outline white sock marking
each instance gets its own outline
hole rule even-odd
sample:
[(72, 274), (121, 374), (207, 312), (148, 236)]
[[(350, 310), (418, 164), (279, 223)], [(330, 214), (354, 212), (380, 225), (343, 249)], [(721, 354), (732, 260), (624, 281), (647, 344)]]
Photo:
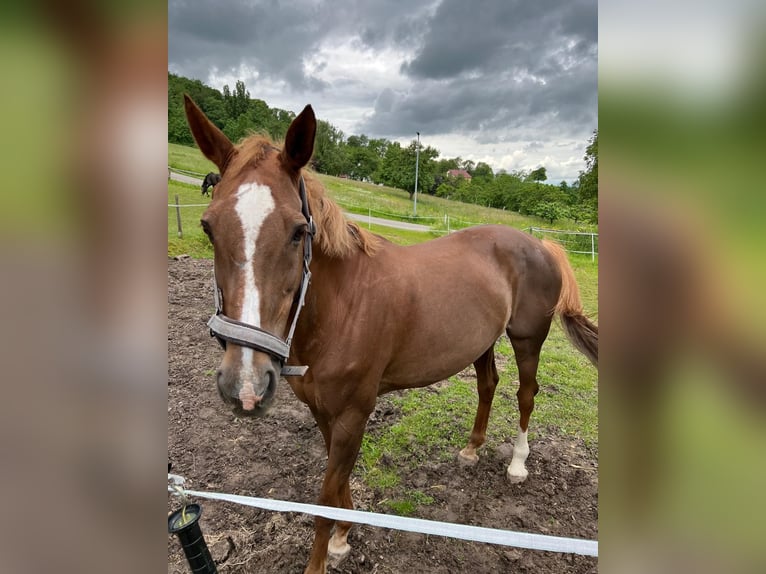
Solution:
[(520, 477), (526, 478), (528, 473), (525, 467), (525, 462), (529, 454), (529, 449), (527, 437), (528, 432), (522, 431), (519, 427), (518, 435), (514, 445), (512, 460), (507, 470), (509, 477)]

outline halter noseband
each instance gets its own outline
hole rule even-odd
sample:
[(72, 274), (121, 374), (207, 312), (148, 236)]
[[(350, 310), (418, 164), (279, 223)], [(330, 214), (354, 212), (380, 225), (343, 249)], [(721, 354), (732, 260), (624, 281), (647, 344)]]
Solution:
[(281, 376), (302, 376), (308, 370), (308, 366), (293, 366), (285, 365), (289, 355), (292, 340), (300, 312), (305, 303), (305, 297), (311, 278), (311, 273), (309, 267), (312, 257), (312, 240), (316, 232), (316, 226), (310, 213), (304, 180), (301, 175), (299, 182), (299, 193), (301, 201), (301, 210), (308, 223), (308, 232), (304, 239), (303, 268), (301, 282), (294, 315), (288, 334), (285, 340), (256, 326), (247, 324), (230, 318), (223, 314), (223, 302), (222, 293), (214, 276), (214, 296), (216, 307), (216, 312), (207, 323), (211, 336), (215, 336), (220, 344), (225, 351), (227, 341), (267, 353), (278, 360), (281, 366)]

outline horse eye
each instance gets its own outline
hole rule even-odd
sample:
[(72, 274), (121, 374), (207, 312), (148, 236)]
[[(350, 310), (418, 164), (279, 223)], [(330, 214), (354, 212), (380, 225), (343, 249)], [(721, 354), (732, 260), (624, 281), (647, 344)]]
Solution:
[(213, 236), (209, 226), (209, 223), (205, 220), (201, 220), (201, 225), (204, 232), (207, 236), (209, 239), (212, 244), (213, 242)]
[(299, 243), (303, 238), (305, 234), (306, 230), (306, 226), (307, 225), (303, 224), (295, 227), (292, 238), (293, 245)]

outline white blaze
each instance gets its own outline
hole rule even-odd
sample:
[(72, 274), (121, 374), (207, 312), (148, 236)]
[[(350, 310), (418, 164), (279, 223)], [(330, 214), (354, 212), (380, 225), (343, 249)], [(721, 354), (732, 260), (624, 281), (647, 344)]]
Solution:
[[(255, 282), (254, 271), (254, 259), (257, 241), (261, 230), (262, 225), (266, 218), (275, 209), (275, 203), (269, 187), (255, 183), (245, 183), (240, 186), (237, 192), (237, 198), (236, 211), (242, 227), (244, 238), (244, 289), (241, 314), (238, 320), (249, 325), (260, 327), (260, 296)], [(239, 396), (255, 396), (253, 385), (254, 379), (252, 367), (253, 350), (243, 346), (241, 350), (242, 364), (241, 375), (242, 389)]]

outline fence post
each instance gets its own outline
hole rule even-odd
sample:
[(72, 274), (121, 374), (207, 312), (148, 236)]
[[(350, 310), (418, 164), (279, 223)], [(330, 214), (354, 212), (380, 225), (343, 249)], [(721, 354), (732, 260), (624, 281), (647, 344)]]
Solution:
[(175, 194), (175, 203), (177, 219), (178, 235), (179, 238), (183, 238), (182, 226), (181, 219), (180, 209), (179, 198), (177, 194)]
[(371, 207), (368, 207), (368, 229), (371, 229)]
[(594, 241), (595, 234), (593, 233), (591, 233), (591, 241), (592, 257), (592, 261), (595, 261), (595, 239)]
[(450, 219), (448, 215), (445, 215), (447, 223), (447, 233), (449, 236), (450, 232)]

